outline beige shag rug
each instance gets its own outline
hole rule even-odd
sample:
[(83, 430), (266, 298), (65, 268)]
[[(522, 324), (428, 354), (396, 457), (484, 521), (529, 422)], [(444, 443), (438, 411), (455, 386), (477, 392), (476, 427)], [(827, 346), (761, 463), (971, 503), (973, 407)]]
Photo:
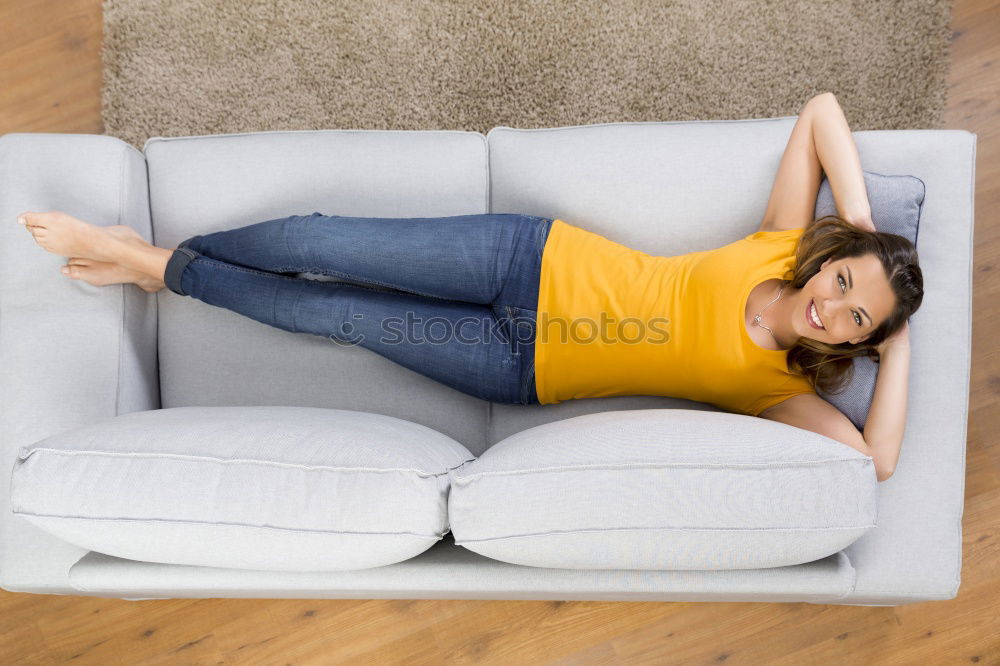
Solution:
[(616, 122), (762, 118), (795, 115), (809, 97), (827, 90), (835, 92), (853, 130), (943, 128), (950, 31), (951, 0), (574, 0), (570, 1), (472, 0), (103, 0), (104, 24), (102, 113), (106, 132), (141, 148), (147, 138), (277, 130), (348, 129), (452, 129), (485, 132), (498, 125), (529, 128)]

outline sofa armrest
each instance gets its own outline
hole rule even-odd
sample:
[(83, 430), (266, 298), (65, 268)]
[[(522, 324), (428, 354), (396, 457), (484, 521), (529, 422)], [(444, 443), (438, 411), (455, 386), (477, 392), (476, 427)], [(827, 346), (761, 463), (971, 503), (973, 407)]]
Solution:
[(157, 298), (132, 284), (99, 287), (63, 276), (59, 269), (68, 259), (43, 250), (15, 219), (20, 212), (59, 210), (101, 226), (124, 224), (134, 227), (147, 241), (152, 239), (145, 157), (123, 141), (109, 136), (77, 134), (7, 134), (0, 138), (0, 405), (0, 545), (0, 586), (11, 591), (73, 593), (67, 571), (86, 551), (54, 538), (10, 512), (10, 477), (18, 448), (61, 431), (123, 413), (160, 408), (157, 356)]

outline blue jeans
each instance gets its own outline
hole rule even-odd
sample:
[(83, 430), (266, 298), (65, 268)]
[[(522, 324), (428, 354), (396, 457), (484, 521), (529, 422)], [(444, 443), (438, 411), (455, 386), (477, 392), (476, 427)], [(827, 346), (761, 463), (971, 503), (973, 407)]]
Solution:
[[(470, 395), (502, 404), (538, 404), (534, 368), (534, 344), (542, 251), (553, 220), (518, 214), (481, 214), (427, 218), (383, 218), (326, 216), (317, 212), (307, 216), (290, 216), (190, 238), (179, 244), (167, 263), (164, 282), (173, 291), (287, 331), (323, 336), (340, 345), (360, 345), (399, 364)], [(300, 272), (326, 275), (350, 282), (319, 280), (297, 276)]]

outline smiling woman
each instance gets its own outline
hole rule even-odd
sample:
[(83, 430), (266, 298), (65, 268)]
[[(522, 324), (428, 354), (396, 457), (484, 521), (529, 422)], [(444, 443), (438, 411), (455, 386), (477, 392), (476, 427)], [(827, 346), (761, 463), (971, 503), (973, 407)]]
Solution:
[[(814, 389), (836, 394), (852, 380), (855, 356), (881, 357), (889, 340), (907, 332), (907, 319), (919, 308), (923, 294), (923, 283), (916, 249), (906, 237), (875, 231), (858, 151), (843, 111), (833, 93), (825, 92), (810, 99), (802, 109), (786, 145), (760, 227), (760, 232), (780, 232), (804, 229), (795, 250), (795, 267), (789, 280), (760, 283), (747, 301), (748, 318), (755, 304), (775, 300), (769, 320), (762, 323), (780, 349), (787, 349), (786, 363), (789, 371), (806, 377)], [(904, 357), (896, 352), (890, 368), (881, 367), (864, 435), (837, 409), (813, 392), (802, 392), (763, 409), (758, 415), (824, 434), (875, 457), (880, 482), (891, 476), (901, 445), (907, 385), (908, 341)], [(813, 221), (817, 195), (825, 171), (839, 214)]]
[[(813, 384), (827, 392), (835, 392), (850, 379), (853, 368), (852, 359), (857, 356), (876, 356), (878, 345), (898, 331), (921, 305), (923, 294), (923, 281), (916, 249), (909, 240), (894, 234), (865, 231), (835, 216), (828, 216), (817, 221), (804, 231), (798, 242), (792, 276), (785, 284), (785, 316), (778, 320), (778, 333), (795, 342), (788, 352), (788, 364), (812, 380)], [(823, 327), (817, 328), (809, 315), (813, 307)]]
[[(875, 323), (887, 320), (891, 314), (896, 298), (880, 262), (874, 253), (858, 257), (828, 258), (823, 261), (818, 272), (810, 278), (805, 287), (797, 289), (777, 284), (774, 290), (783, 290), (780, 305), (776, 306), (770, 316), (772, 335), (784, 350), (791, 347), (802, 337), (829, 344), (846, 343), (856, 345), (869, 339), (877, 327)], [(859, 283), (855, 287), (855, 273)]]
[[(787, 293), (786, 307), (775, 314), (779, 335), (797, 338), (785, 357), (789, 371), (804, 374), (813, 386), (834, 394), (852, 379), (854, 357), (884, 355), (891, 339), (907, 330), (907, 320), (922, 304), (923, 281), (916, 249), (908, 239), (895, 234), (865, 231), (833, 215), (816, 221), (803, 232), (797, 244), (791, 278), (781, 286)], [(863, 435), (840, 411), (814, 393), (801, 393), (762, 411), (759, 416), (818, 432), (873, 456), (879, 482), (890, 477), (899, 454), (905, 416), (909, 354), (908, 341), (895, 347), (890, 364), (883, 363), (878, 376), (875, 395)]]

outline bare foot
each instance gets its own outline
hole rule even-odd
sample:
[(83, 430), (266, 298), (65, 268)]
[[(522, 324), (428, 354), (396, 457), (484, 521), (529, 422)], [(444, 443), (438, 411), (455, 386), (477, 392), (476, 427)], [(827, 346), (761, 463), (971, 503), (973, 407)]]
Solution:
[(134, 228), (124, 225), (114, 225), (101, 228), (109, 234), (121, 240), (126, 241), (137, 242), (142, 245), (151, 246)]
[[(122, 283), (133, 283), (149, 293), (155, 293), (166, 286), (163, 281), (112, 262), (103, 262), (81, 257), (72, 257), (67, 264), (65, 273), (72, 279), (81, 279), (95, 286), (103, 286)], [(139, 233), (129, 226), (121, 225), (114, 225), (104, 228), (107, 233), (126, 243), (135, 243), (147, 246), (152, 246)]]
[(61, 256), (86, 258), (106, 262), (114, 262), (116, 257), (116, 245), (122, 241), (101, 227), (90, 224), (62, 212), (54, 211), (46, 213), (22, 213), (18, 218), (32, 235), (39, 246), (48, 251)]
[(68, 264), (62, 268), (63, 272), (72, 279), (79, 279), (96, 286), (104, 286), (112, 284), (133, 283), (149, 293), (154, 293), (165, 287), (164, 282), (134, 270), (129, 269), (112, 262), (102, 262), (86, 258), (75, 257), (69, 259)]

